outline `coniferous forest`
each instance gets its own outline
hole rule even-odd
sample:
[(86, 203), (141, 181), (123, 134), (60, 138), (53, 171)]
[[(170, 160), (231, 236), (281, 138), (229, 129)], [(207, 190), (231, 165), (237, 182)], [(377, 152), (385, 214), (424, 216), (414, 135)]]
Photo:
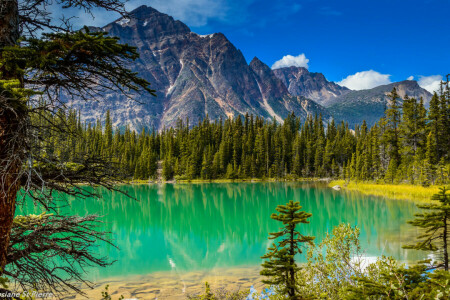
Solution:
[[(90, 290), (111, 281), (113, 293), (109, 294), (107, 284), (100, 299), (110, 300), (125, 290), (127, 299), (166, 298), (161, 282), (177, 287), (168, 291), (193, 299), (450, 299), (450, 195), (445, 185), (450, 183), (450, 73), (444, 83), (441, 75), (410, 77), (402, 83), (426, 96), (440, 83), (440, 88), (428, 104), (422, 98), (403, 97), (405, 88), (392, 89), (382, 118), (374, 124), (364, 122), (354, 127), (314, 112), (333, 113), (320, 103), (309, 97), (322, 90), (339, 98), (367, 87), (365, 81), (347, 86), (343, 84), (364, 73), (384, 80), (375, 82), (395, 84), (387, 75), (371, 70), (348, 75), (340, 84), (327, 81), (322, 73), (309, 72), (306, 54), (284, 56), (270, 67), (255, 57), (248, 65), (243, 54), (221, 33), (197, 35), (184, 23), (143, 4), (130, 13), (122, 0), (0, 0), (0, 299), (76, 298), (76, 294), (98, 300), (101, 293), (88, 295)], [(296, 180), (321, 178), (396, 184), (407, 183), (431, 188), (412, 187), (431, 191), (442, 186), (426, 203), (412, 207), (409, 200), (399, 205), (388, 199), (356, 197), (310, 183), (208, 184), (165, 184), (119, 185), (123, 182), (214, 180)], [(206, 282), (204, 295), (186, 293), (194, 281), (214, 273), (252, 287), (259, 279), (247, 269), (250, 256), (264, 260), (260, 274), (268, 288), (259, 296), (248, 290), (214, 293)], [(197, 112), (196, 101), (205, 104), (216, 92), (219, 97), (213, 101), (221, 107), (194, 125), (189, 119), (179, 119), (174, 126), (155, 131), (150, 124), (172, 125), (177, 116), (198, 117), (191, 114), (177, 114), (187, 107), (177, 108), (171, 116), (166, 104), (191, 102)], [(316, 79), (325, 89), (311, 89), (310, 95), (295, 94), (274, 72), (278, 63)], [(130, 102), (126, 123), (112, 119), (109, 111), (94, 123), (85, 122), (81, 117), (94, 111), (104, 99), (111, 109)], [(423, 74), (424, 67), (438, 74), (446, 67), (443, 60), (434, 65), (431, 60), (413, 72), (387, 61), (400, 74)], [(237, 1), (237, 5), (259, 12), (251, 20), (270, 18), (273, 24), (282, 23), (277, 10), (289, 10), (282, 5), (266, 13)], [(324, 21), (342, 15), (319, 5), (317, 25), (307, 29), (329, 28)], [(367, 19), (365, 6), (341, 17), (350, 16), (345, 22), (361, 26), (357, 14), (376, 24), (378, 14)], [(102, 20), (107, 14), (116, 20), (108, 25), (80, 26), (87, 21), (77, 11)], [(405, 241), (404, 249), (425, 251), (413, 262), (397, 247)], [(281, 122), (260, 116), (278, 116), (279, 107), (282, 117), (292, 110), (307, 116), (301, 118), (292, 113)], [(360, 54), (353, 45), (367, 45), (348, 33), (352, 55)], [(145, 101), (152, 114), (134, 109)], [(220, 6), (216, 8), (247, 17), (246, 13)], [(431, 52), (436, 57), (445, 57), (437, 50), (445, 48), (445, 43)], [(270, 232), (271, 247), (259, 236)], [(402, 6), (389, 10), (411, 16)], [(405, 220), (417, 230), (404, 229), (400, 221)], [(215, 119), (238, 111), (243, 112), (233, 118)], [(344, 44), (328, 42), (334, 52)], [(264, 39), (282, 49), (267, 37), (268, 30), (262, 28)], [(209, 3), (187, 3), (197, 9)], [(237, 104), (222, 110), (223, 101)], [(375, 35), (368, 35), (372, 46), (377, 44)], [(387, 89), (377, 95), (383, 99), (392, 86)], [(232, 275), (242, 267), (245, 276)], [(132, 124), (136, 127), (118, 127), (113, 124)], [(396, 58), (400, 52), (397, 48), (389, 55)], [(433, 20), (448, 20), (434, 13)], [(418, 85), (424, 78), (434, 83)], [(324, 31), (310, 34), (323, 37)], [(136, 111), (148, 118), (132, 115)], [(252, 110), (240, 110), (248, 104)], [(116, 261), (122, 264), (111, 270)], [(246, 25), (230, 18), (241, 27)], [(383, 62), (372, 62), (378, 68)]]
[(204, 179), (290, 178), (323, 177), (351, 180), (366, 180), (393, 183), (406, 183), (426, 185), (447, 183), (449, 179), (450, 157), (450, 98), (447, 83), (439, 95), (435, 93), (427, 110), (422, 100), (406, 97), (401, 99), (394, 88), (390, 95), (390, 101), (383, 118), (371, 127), (364, 122), (353, 130), (345, 122), (337, 123), (333, 120), (324, 120), (320, 115), (308, 116), (304, 121), (292, 114), (287, 117), (282, 124), (250, 115), (213, 121), (207, 119), (191, 127), (189, 121), (178, 120), (176, 127), (164, 129), (160, 132), (145, 130), (138, 132), (126, 128), (122, 131), (114, 128), (108, 112), (105, 120), (98, 120), (96, 124), (84, 124), (75, 111), (59, 113), (48, 117), (54, 122), (61, 122), (77, 134), (68, 136), (64, 134), (53, 136), (47, 141), (56, 154), (68, 161), (76, 161), (77, 153), (89, 153), (111, 159), (121, 167), (126, 178), (145, 180), (158, 178), (158, 167), (162, 168), (162, 177), (166, 180), (177, 179), (181, 180)]

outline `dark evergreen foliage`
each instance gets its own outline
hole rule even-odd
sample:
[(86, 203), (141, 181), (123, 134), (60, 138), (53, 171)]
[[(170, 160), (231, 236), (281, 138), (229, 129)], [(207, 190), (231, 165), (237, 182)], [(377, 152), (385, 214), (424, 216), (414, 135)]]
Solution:
[(269, 239), (276, 241), (268, 249), (268, 253), (261, 258), (266, 259), (262, 265), (263, 269), (260, 274), (267, 277), (262, 283), (277, 286), (280, 294), (287, 296), (290, 299), (301, 299), (296, 282), (296, 275), (299, 269), (295, 261), (295, 255), (302, 253), (301, 247), (303, 243), (312, 245), (314, 237), (304, 235), (299, 232), (297, 227), (300, 223), (307, 224), (309, 223), (308, 219), (312, 214), (301, 211), (302, 207), (299, 202), (295, 202), (291, 200), (285, 205), (278, 205), (276, 209), (280, 214), (272, 214), (271, 218), (277, 221), (282, 222), (283, 226), (278, 232), (270, 233)]
[[(118, 38), (112, 37), (105, 32), (90, 32), (88, 28), (76, 31), (72, 30), (70, 20), (62, 18), (60, 23), (48, 9), (50, 5), (61, 8), (82, 9), (89, 14), (94, 9), (104, 9), (126, 15), (123, 2), (112, 0), (79, 0), (75, 1), (23, 0), (0, 1), (0, 100), (0, 276), (5, 274), (23, 289), (38, 288), (59, 296), (73, 290), (80, 292), (79, 283), (85, 282), (83, 266), (92, 265), (104, 266), (111, 262), (99, 257), (90, 247), (96, 242), (109, 241), (103, 233), (96, 232), (95, 223), (96, 217), (89, 216), (84, 219), (59, 215), (60, 201), (64, 201), (66, 195), (73, 195), (79, 198), (97, 195), (85, 186), (92, 185), (115, 189), (114, 185), (122, 176), (121, 165), (111, 160), (111, 154), (103, 152), (101, 156), (84, 146), (80, 122), (75, 118), (66, 116), (68, 99), (94, 101), (103, 96), (105, 91), (113, 91), (131, 97), (132, 93), (144, 92), (155, 95), (148, 82), (128, 69), (129, 63), (139, 57), (135, 47), (119, 43)], [(44, 224), (38, 224), (25, 230), (14, 227), (16, 202), (30, 196), (47, 210), (51, 210), (55, 215)], [(112, 127), (101, 133), (106, 136), (102, 150), (111, 148)], [(63, 266), (51, 264), (51, 259), (59, 259)]]
[(438, 194), (433, 195), (432, 200), (437, 201), (437, 203), (418, 205), (419, 208), (426, 210), (426, 212), (416, 214), (416, 219), (409, 222), (409, 223), (422, 229), (423, 230), (420, 236), (418, 236), (419, 241), (415, 244), (406, 246), (403, 248), (430, 251), (434, 251), (437, 255), (437, 267), (440, 267), (447, 271), (449, 270), (449, 263), (448, 244), (450, 241), (450, 195), (445, 187), (442, 187)]
[[(448, 107), (448, 93), (441, 97), (435, 95), (434, 106), (439, 107), (439, 115), (426, 110), (422, 100), (406, 97), (402, 102), (402, 109), (395, 89), (391, 94), (392, 104), (386, 111), (386, 116), (369, 129), (365, 122), (352, 131), (345, 122), (337, 124), (332, 120), (326, 122), (319, 116), (308, 116), (306, 120), (301, 120), (291, 113), (282, 124), (250, 115), (212, 122), (207, 118), (191, 128), (188, 121), (179, 120), (175, 128), (164, 129), (160, 132), (143, 131), (139, 134), (127, 128), (121, 132), (113, 131), (109, 114), (103, 127), (99, 121), (95, 124), (82, 124), (73, 112), (68, 113), (66, 122), (78, 128), (81, 140), (74, 140), (69, 155), (74, 156), (78, 151), (111, 156), (116, 163), (121, 165), (129, 178), (149, 180), (157, 178), (158, 160), (162, 169), (162, 179), (205, 179), (291, 178), (316, 177), (341, 178), (347, 180), (376, 181), (392, 183), (401, 182), (424, 185), (449, 183), (450, 160), (448, 140), (448, 129), (434, 124), (447, 122), (449, 111), (441, 108)], [(63, 142), (55, 139), (55, 146)]]

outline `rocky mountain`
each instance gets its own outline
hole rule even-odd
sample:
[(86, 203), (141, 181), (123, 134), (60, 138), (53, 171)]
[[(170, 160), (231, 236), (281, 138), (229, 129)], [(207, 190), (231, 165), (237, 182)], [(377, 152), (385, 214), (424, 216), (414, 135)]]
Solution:
[(129, 18), (122, 18), (99, 29), (107, 32), (111, 35), (119, 37), (120, 41), (137, 47), (141, 57), (129, 67), (151, 83), (152, 88), (158, 92), (156, 98), (146, 94), (136, 95), (134, 99), (145, 104), (141, 104), (117, 94), (111, 93), (105, 95), (104, 99), (98, 102), (86, 103), (74, 101), (73, 106), (80, 110), (85, 120), (93, 122), (96, 118), (101, 117), (109, 110), (116, 126), (130, 125), (137, 130), (143, 127), (160, 129), (166, 126), (174, 126), (178, 118), (189, 119), (190, 124), (196, 124), (208, 115), (211, 120), (250, 113), (267, 118), (275, 118), (281, 122), (292, 110), (296, 115), (304, 118), (308, 114), (322, 113), (326, 119), (329, 115), (321, 105), (300, 95), (291, 95), (285, 85), (266, 64), (255, 58), (248, 65), (243, 55), (222, 33), (199, 35), (193, 32), (183, 23), (150, 7), (141, 6), (130, 13)]
[(370, 126), (382, 117), (388, 104), (388, 95), (395, 86), (398, 93), (402, 98), (406, 95), (419, 99), (422, 97), (426, 106), (427, 106), (432, 96), (429, 92), (419, 86), (416, 81), (403, 81), (376, 87), (371, 89), (354, 91), (333, 82), (328, 81), (322, 73), (317, 73), (309, 72), (306, 68), (298, 67), (287, 67), (274, 70), (274, 74), (283, 82), (291, 95), (303, 96), (312, 100), (325, 107), (330, 114), (338, 121), (344, 120), (349, 123), (350, 127), (361, 124), (364, 119)]
[(371, 89), (355, 91), (350, 91), (338, 97), (336, 97), (327, 101), (327, 109), (338, 121), (343, 120), (347, 121), (352, 128), (357, 124), (361, 124), (364, 119), (370, 125), (372, 125), (382, 117), (388, 104), (388, 98), (387, 96), (395, 86), (399, 95), (402, 99), (406, 95), (418, 99), (423, 98), (425, 104), (427, 107), (432, 96), (431, 93), (420, 87), (416, 81), (405, 80), (407, 81), (404, 81), (393, 83), (376, 87)]
[(292, 66), (273, 70), (274, 74), (281, 80), (288, 90), (291, 95), (299, 96), (303, 96), (312, 100), (324, 106), (336, 98), (347, 94), (350, 90), (335, 83), (328, 81), (322, 73), (309, 72), (306, 68)]
[(322, 73), (317, 73), (309, 72), (306, 68), (293, 66), (273, 70), (274, 74), (279, 78), (288, 89), (288, 92), (292, 95), (303, 96), (312, 100), (325, 107), (330, 114), (338, 121), (344, 121), (348, 122), (350, 127), (361, 124), (364, 119), (371, 126), (382, 117), (388, 104), (388, 95), (395, 86), (401, 99), (406, 95), (419, 99), (423, 98), (427, 107), (432, 96), (428, 91), (420, 87), (416, 81), (403, 81), (376, 87), (371, 89), (354, 91), (333, 82), (328, 81)]
[(158, 129), (175, 125), (179, 118), (184, 120), (188, 118), (191, 125), (196, 124), (207, 116), (211, 119), (217, 119), (249, 113), (269, 119), (275, 118), (280, 122), (292, 111), (303, 119), (309, 114), (322, 113), (325, 120), (333, 116), (338, 121), (348, 121), (351, 128), (365, 120), (370, 124), (374, 123), (382, 116), (387, 104), (387, 95), (395, 85), (401, 97), (406, 94), (412, 97), (423, 98), (427, 104), (431, 98), (431, 94), (419, 87), (416, 81), (405, 81), (377, 87), (369, 90), (353, 91), (327, 80), (322, 73), (309, 72), (306, 68), (296, 67), (289, 67), (272, 70), (256, 57), (248, 65), (243, 55), (222, 33), (199, 35), (193, 32), (183, 23), (150, 7), (141, 6), (130, 13), (129, 17), (119, 19), (101, 28), (90, 29), (105, 31), (111, 35), (119, 37), (121, 42), (136, 46), (141, 57), (129, 67), (151, 83), (152, 88), (157, 91), (157, 98), (146, 94), (134, 95), (134, 100), (128, 99), (121, 95), (113, 93), (104, 94), (104, 99), (97, 102), (72, 101), (73, 107), (79, 110), (86, 121), (95, 122), (97, 118), (104, 118), (106, 111), (110, 110), (114, 125), (121, 127), (128, 125), (135, 129), (148, 128)]

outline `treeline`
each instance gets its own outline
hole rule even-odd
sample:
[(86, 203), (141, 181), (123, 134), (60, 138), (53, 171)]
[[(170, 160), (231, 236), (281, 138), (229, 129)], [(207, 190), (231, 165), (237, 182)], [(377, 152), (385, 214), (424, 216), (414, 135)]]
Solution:
[(450, 121), (449, 94), (448, 89), (440, 94), (434, 94), (427, 112), (422, 100), (406, 97), (402, 102), (395, 89), (389, 95), (390, 101), (383, 118), (370, 129), (365, 122), (353, 130), (344, 122), (336, 124), (334, 120), (323, 120), (321, 116), (308, 116), (304, 121), (292, 114), (287, 117), (282, 124), (249, 115), (212, 122), (207, 118), (195, 126), (190, 126), (189, 121), (178, 120), (177, 125), (159, 132), (144, 130), (138, 133), (127, 128), (121, 131), (114, 129), (108, 111), (104, 127), (99, 119), (96, 124), (83, 124), (75, 111), (63, 112), (47, 116), (51, 121), (64, 123), (75, 135), (50, 135), (46, 143), (51, 143), (57, 155), (71, 162), (80, 152), (111, 159), (122, 167), (129, 178), (138, 179), (155, 179), (158, 175), (158, 162), (162, 168), (162, 177), (167, 180), (174, 179), (226, 179), (328, 177), (358, 180), (370, 180), (392, 182), (406, 182), (423, 185), (449, 182)]

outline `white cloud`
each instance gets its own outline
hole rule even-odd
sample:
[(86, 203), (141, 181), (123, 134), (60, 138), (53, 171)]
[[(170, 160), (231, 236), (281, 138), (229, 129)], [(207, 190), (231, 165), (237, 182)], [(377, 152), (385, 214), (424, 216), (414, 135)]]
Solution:
[(272, 65), (272, 69), (276, 69), (286, 67), (292, 66), (308, 68), (309, 59), (302, 53), (303, 54), (301, 54), (297, 56), (287, 55), (285, 56), (281, 59), (277, 61)]
[(414, 80), (414, 76), (410, 76), (406, 79), (409, 80)]
[(380, 85), (383, 85), (391, 83), (390, 76), (392, 75), (386, 74), (382, 74), (373, 70), (366, 71), (359, 72), (348, 76), (344, 79), (336, 83), (346, 87), (353, 90), (357, 90), (370, 89)]
[(440, 83), (443, 77), (440, 75), (433, 75), (429, 76), (419, 76), (419, 78), (418, 82), (419, 86), (425, 89), (431, 93), (434, 93), (435, 91), (439, 91), (440, 85)]

